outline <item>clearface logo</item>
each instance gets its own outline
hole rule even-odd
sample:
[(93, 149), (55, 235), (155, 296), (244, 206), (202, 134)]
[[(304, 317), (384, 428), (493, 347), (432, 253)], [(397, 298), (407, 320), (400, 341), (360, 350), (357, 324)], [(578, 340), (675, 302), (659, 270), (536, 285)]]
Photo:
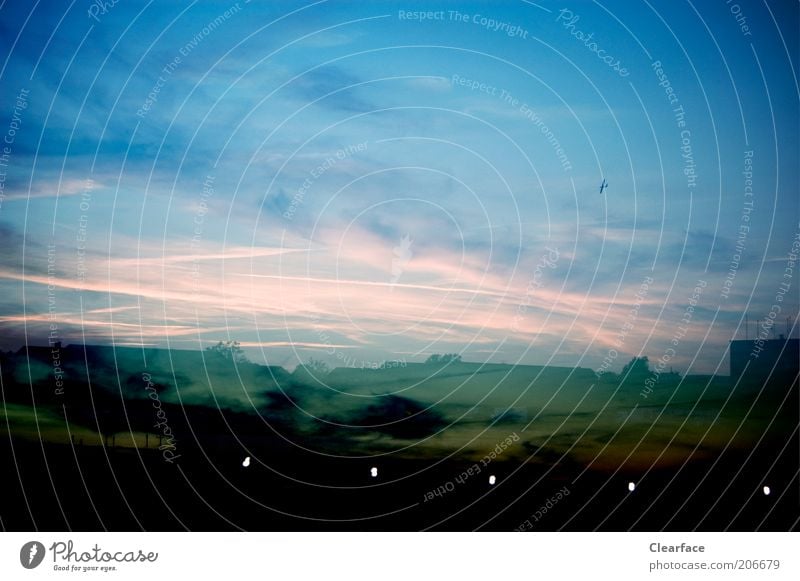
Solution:
[(23, 545), (20, 551), (20, 561), (23, 567), (27, 569), (33, 569), (40, 565), (44, 558), (46, 551), (44, 545), (37, 541), (30, 541)]

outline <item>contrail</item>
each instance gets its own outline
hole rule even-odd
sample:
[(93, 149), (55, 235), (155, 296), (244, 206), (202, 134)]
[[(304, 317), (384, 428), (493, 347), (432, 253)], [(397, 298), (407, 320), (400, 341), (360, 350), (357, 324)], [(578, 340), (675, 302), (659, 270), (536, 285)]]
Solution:
[(311, 282), (326, 284), (343, 284), (369, 286), (389, 287), (437, 291), (435, 292), (456, 293), (462, 293), (501, 297), (505, 297), (510, 293), (474, 289), (460, 288), (450, 288), (426, 285), (406, 284), (400, 284), (388, 282), (369, 281), (365, 281), (341, 279), (328, 279), (324, 278), (269, 275), (246, 273), (236, 273), (233, 275), (246, 277)]

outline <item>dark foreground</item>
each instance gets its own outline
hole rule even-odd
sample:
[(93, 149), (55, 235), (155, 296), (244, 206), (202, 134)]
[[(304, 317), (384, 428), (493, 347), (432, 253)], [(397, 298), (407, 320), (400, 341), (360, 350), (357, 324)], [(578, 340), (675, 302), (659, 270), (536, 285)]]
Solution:
[[(446, 461), (439, 464), (409, 460), (373, 461), (328, 459), (296, 452), (290, 457), (273, 454), (270, 469), (254, 461), (245, 469), (240, 453), (235, 458), (222, 449), (206, 449), (207, 459), (200, 453), (188, 453), (169, 465), (157, 450), (109, 449), (14, 442), (13, 458), (8, 439), (2, 444), (3, 465), (12, 468), (5, 473), (0, 514), (4, 530), (92, 531), (97, 530), (245, 530), (268, 531), (311, 530), (329, 531), (370, 530), (572, 530), (576, 531), (665, 530), (791, 530), (799, 526), (798, 446), (794, 443), (779, 451), (768, 441), (749, 452), (726, 452), (711, 461), (688, 462), (682, 469), (655, 469), (644, 475), (621, 470), (614, 474), (568, 464), (494, 462), (479, 474), (454, 480), (474, 464)], [(369, 476), (372, 464), (381, 467), (377, 479)], [(487, 482), (490, 472), (498, 478), (494, 487)], [(636, 479), (635, 492), (628, 491), (628, 482)], [(253, 451), (255, 457), (267, 457), (268, 451)], [(767, 482), (771, 494), (762, 493)]]
[[(797, 529), (800, 516), (800, 401), (796, 363), (777, 374), (770, 368), (768, 382), (668, 376), (646, 398), (639, 395), (649, 373), (597, 380), (591, 370), (465, 365), (368, 371), (336, 370), (326, 377), (330, 385), (318, 385), (303, 374), (218, 358), (207, 361), (196, 353), (150, 350), (145, 364), (141, 350), (63, 349), (64, 389), (53, 390), (50, 350), (6, 355), (0, 368), (2, 494), (0, 498), (0, 529), (18, 531), (174, 530), (335, 531), (498, 530), (784, 531)], [(232, 378), (241, 381), (248, 406), (220, 398), (237, 390)]]

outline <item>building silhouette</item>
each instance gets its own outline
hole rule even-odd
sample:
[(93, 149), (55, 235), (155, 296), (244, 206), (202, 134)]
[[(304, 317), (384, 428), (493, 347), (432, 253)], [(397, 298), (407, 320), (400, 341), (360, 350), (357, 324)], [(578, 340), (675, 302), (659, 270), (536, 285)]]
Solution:
[(779, 339), (763, 340), (735, 340), (730, 343), (730, 375), (731, 385), (738, 385), (752, 387), (784, 388), (789, 389), (796, 380), (800, 371), (800, 339), (794, 338), (786, 339), (781, 335)]

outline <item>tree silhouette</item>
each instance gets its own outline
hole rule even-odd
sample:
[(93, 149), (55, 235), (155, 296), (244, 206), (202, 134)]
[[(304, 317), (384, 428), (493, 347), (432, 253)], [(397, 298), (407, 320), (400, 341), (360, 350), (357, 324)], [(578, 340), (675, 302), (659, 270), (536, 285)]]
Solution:
[(217, 344), (206, 348), (206, 351), (219, 355), (226, 359), (233, 361), (237, 363), (247, 362), (248, 360), (238, 341), (228, 341), (224, 342), (220, 341)]
[(429, 357), (428, 358), (425, 363), (428, 364), (437, 364), (442, 365), (447, 364), (452, 362), (457, 363), (461, 362), (461, 355), (453, 353), (454, 354), (434, 354)]
[(637, 376), (646, 375), (650, 373), (649, 361), (647, 356), (642, 357), (635, 357), (631, 359), (631, 361), (624, 366), (622, 372), (622, 376)]
[(311, 358), (302, 366), (313, 375), (316, 376), (323, 376), (327, 375), (330, 371), (328, 364), (323, 361)]

